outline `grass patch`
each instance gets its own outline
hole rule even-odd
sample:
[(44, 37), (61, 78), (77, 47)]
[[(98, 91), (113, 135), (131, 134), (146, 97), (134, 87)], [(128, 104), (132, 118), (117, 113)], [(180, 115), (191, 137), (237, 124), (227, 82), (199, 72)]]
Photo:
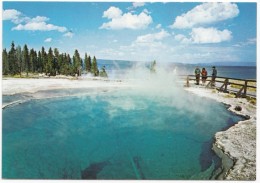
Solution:
[(39, 74), (32, 73), (28, 73), (28, 76), (26, 73), (22, 73), (20, 76), (20, 74), (10, 75), (3, 75), (3, 78), (39, 78)]
[(249, 97), (245, 98), (249, 101), (248, 102), (254, 105), (258, 104), (257, 103), (257, 99), (255, 98)]
[(215, 89), (214, 90), (213, 88), (212, 93), (217, 93), (219, 91)]
[[(229, 85), (231, 86), (230, 87), (238, 89), (240, 89), (243, 87), (235, 84), (239, 84), (243, 85), (246, 83), (243, 81), (233, 80), (229, 80), (229, 82), (233, 83)], [(256, 82), (248, 82), (247, 85), (250, 86), (256, 87)], [(249, 91), (256, 92), (256, 88), (247, 87), (248, 92)]]
[(227, 94), (223, 97), (228, 98), (236, 98), (236, 95), (234, 93), (230, 93), (228, 94)]

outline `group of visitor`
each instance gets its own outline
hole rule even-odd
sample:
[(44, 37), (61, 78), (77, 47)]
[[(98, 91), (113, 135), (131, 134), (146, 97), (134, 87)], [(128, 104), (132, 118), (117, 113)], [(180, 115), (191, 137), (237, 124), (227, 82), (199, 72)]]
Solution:
[[(201, 71), (200, 68), (197, 66), (195, 70), (196, 81), (196, 85), (199, 85), (200, 79), (200, 75), (202, 80), (202, 85), (205, 85), (207, 77), (208, 77), (207, 70), (204, 68), (203, 67)], [(213, 66), (212, 69), (212, 73), (211, 86), (215, 86), (215, 80), (217, 76), (217, 71), (215, 66)]]

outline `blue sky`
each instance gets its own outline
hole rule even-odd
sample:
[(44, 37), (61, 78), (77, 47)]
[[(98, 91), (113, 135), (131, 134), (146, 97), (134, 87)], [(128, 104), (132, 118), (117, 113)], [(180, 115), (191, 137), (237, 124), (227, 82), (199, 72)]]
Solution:
[(49, 47), (58, 48), (60, 52), (65, 52), (73, 55), (75, 49), (78, 49), (82, 58), (85, 53), (95, 56), (99, 59), (113, 59), (122, 60), (145, 61), (157, 60), (159, 62), (205, 63), (210, 62), (256, 62), (256, 29), (257, 25), (256, 14), (257, 4), (253, 2), (249, 3), (225, 3), (187, 2), (183, 3), (173, 2), (164, 3), (160, 2), (155, 3), (109, 2), (7, 2), (3, 2), (2, 10), (3, 40), (3, 48), (9, 49), (12, 41), (21, 46), (27, 44), (29, 48), (40, 50), (43, 45), (47, 50)]

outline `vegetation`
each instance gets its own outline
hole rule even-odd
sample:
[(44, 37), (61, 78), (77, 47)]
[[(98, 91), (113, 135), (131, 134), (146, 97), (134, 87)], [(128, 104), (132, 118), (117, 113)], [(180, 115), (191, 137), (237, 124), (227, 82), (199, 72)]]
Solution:
[[(233, 81), (229, 81), (233, 83), (229, 85), (233, 88), (241, 89), (243, 87), (241, 86), (240, 85), (244, 85), (246, 83), (243, 81), (231, 80)], [(256, 92), (256, 88), (248, 87), (251, 86), (256, 87), (256, 82), (248, 82), (247, 85), (248, 86), (247, 89), (249, 91)], [(241, 84), (239, 85), (235, 85), (237, 84)]]
[[(80, 76), (84, 69), (87, 73), (91, 73), (95, 76), (99, 76), (98, 64), (95, 55), (93, 59), (85, 53), (84, 63), (77, 49), (76, 49), (72, 58), (69, 54), (65, 53), (60, 53), (57, 48), (52, 49), (50, 46), (47, 53), (43, 46), (38, 52), (32, 48), (30, 51), (26, 44), (25, 44), (22, 49), (20, 45), (16, 46), (12, 41), (10, 50), (3, 49), (2, 54), (2, 67), (3, 75), (8, 75), (14, 77), (23, 77), (22, 75), (26, 72), (26, 77), (40, 73), (43, 73), (48, 76), (64, 75), (69, 76)], [(105, 73), (105, 77), (107, 77), (104, 66), (101, 73)]]
[(102, 77), (108, 77), (108, 76), (105, 70), (105, 66), (103, 66), (101, 71), (99, 75)]
[(247, 99), (251, 104), (256, 105), (257, 103), (256, 99), (257, 100), (256, 98), (248, 97), (247, 96)]
[(89, 73), (91, 73), (91, 58), (89, 55), (88, 57), (86, 53), (85, 55), (85, 60), (84, 58), (86, 72)]
[(95, 76), (99, 76), (99, 71), (97, 66), (97, 62), (95, 57), (94, 55), (93, 61), (91, 67), (91, 73), (95, 74), (93, 75)]
[(154, 60), (151, 64), (150, 68), (150, 72), (153, 73), (157, 72), (156, 71), (156, 60)]
[(233, 93), (229, 93), (223, 96), (226, 98), (235, 98), (237, 96)]

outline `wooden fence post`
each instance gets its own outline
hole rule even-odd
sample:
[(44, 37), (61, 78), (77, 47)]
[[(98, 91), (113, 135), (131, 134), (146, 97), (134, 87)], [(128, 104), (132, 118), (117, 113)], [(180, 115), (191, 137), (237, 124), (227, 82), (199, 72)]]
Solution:
[[(227, 86), (229, 81), (228, 78), (226, 78), (223, 84), (219, 89), (219, 91), (227, 92)], [(223, 90), (223, 88), (224, 88), (224, 89)]]
[(227, 92), (227, 86), (229, 81), (228, 77), (225, 81), (225, 87), (224, 92)]
[(248, 82), (249, 81), (245, 80), (244, 90), (243, 97), (246, 97), (247, 91), (247, 86)]

